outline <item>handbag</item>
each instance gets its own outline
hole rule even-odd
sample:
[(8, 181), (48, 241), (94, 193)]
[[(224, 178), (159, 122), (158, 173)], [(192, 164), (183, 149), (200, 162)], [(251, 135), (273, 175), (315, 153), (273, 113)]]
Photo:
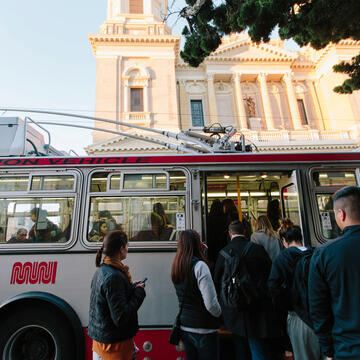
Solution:
[(169, 339), (169, 343), (172, 345), (179, 345), (182, 335), (182, 331), (180, 327), (180, 318), (183, 307), (183, 304), (187, 288), (187, 285), (185, 288), (183, 299), (180, 305), (180, 308), (175, 320), (174, 324), (170, 333)]

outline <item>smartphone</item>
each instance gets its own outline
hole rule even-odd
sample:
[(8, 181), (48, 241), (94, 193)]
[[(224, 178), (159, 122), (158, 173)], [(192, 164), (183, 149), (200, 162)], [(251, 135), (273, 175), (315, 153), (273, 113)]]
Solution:
[(148, 279), (146, 276), (144, 279), (139, 282), (141, 283), (145, 283)]

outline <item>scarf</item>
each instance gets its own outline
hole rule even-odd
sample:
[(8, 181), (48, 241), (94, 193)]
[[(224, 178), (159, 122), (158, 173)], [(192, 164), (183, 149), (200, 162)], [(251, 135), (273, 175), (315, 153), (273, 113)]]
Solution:
[(114, 267), (118, 269), (126, 274), (130, 282), (132, 282), (132, 278), (129, 271), (129, 267), (123, 264), (120, 259), (116, 258), (112, 258), (108, 256), (105, 256), (103, 263)]

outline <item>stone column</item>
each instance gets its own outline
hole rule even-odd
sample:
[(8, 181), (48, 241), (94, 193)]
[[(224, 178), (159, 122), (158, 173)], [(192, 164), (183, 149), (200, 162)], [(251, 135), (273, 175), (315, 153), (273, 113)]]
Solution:
[(241, 86), (241, 74), (239, 73), (235, 73), (232, 78), (232, 79), (234, 86), (234, 97), (237, 115), (237, 125), (240, 130), (244, 129), (248, 129), (246, 112), (245, 109), (243, 100), (243, 96)]
[(298, 107), (296, 96), (296, 94), (293, 86), (291, 73), (285, 73), (283, 77), (283, 80), (285, 84), (286, 88), (287, 95), (290, 112), (294, 129), (301, 129), (304, 127), (301, 123), (301, 119)]
[(143, 89), (144, 93), (144, 112), (149, 112), (149, 81), (147, 80), (145, 84)]
[(257, 80), (258, 80), (260, 87), (260, 91), (262, 99), (264, 114), (266, 125), (268, 130), (270, 130), (274, 129), (273, 116), (272, 112), (270, 99), (267, 86), (266, 77), (266, 73), (260, 73)]
[(309, 93), (309, 97), (313, 112), (314, 113), (316, 126), (318, 130), (324, 130), (324, 126), (323, 121), (321, 110), (319, 104), (315, 90), (313, 81), (309, 79), (308, 78), (305, 82)]
[(189, 120), (190, 118), (190, 112), (188, 106), (186, 94), (186, 81), (184, 80), (179, 80), (179, 111), (180, 109), (179, 119), (180, 125), (179, 123), (179, 128), (183, 130), (184, 129), (190, 128), (192, 125)]
[(211, 124), (217, 122), (218, 122), (218, 117), (216, 99), (214, 83), (214, 75), (212, 74), (208, 74), (207, 78), (208, 88), (208, 94), (209, 114), (209, 119), (208, 123)]
[(124, 112), (127, 113), (128, 113), (130, 108), (129, 105), (129, 91), (128, 81), (126, 80), (124, 84)]

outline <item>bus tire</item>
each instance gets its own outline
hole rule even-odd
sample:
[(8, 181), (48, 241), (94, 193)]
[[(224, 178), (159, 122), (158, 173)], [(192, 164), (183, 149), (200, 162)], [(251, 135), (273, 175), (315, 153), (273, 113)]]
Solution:
[(52, 359), (57, 360), (66, 359), (70, 360), (76, 358), (74, 336), (69, 323), (57, 309), (50, 306), (42, 305), (31, 306), (30, 303), (26, 308), (14, 310), (13, 314), (8, 315), (0, 324), (0, 359), (23, 360), (21, 359), (42, 360)]

